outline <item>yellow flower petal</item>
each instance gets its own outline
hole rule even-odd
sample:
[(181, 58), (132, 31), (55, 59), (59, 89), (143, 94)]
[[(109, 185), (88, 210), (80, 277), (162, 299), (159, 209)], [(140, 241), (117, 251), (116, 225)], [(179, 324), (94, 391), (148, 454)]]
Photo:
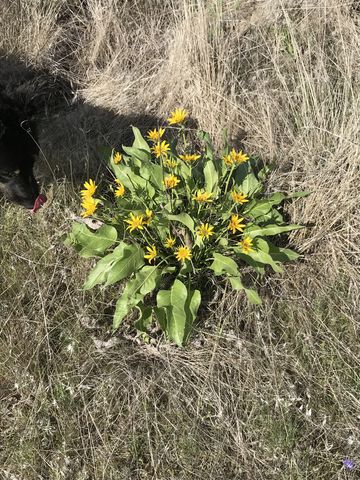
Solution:
[(132, 231), (137, 229), (142, 230), (144, 222), (143, 221), (143, 216), (141, 215), (136, 216), (132, 213), (130, 213), (130, 218), (123, 221), (125, 221), (130, 226), (126, 227), (132, 232)]
[(152, 247), (147, 246), (146, 248), (148, 252), (145, 256), (144, 254), (144, 258), (149, 260), (149, 264), (150, 263), (156, 258), (157, 254), (157, 250), (155, 245), (150, 246)]
[(113, 159), (114, 164), (119, 164), (122, 160), (122, 154), (118, 152), (114, 152)]
[(239, 244), (241, 248), (243, 253), (247, 254), (253, 251), (256, 251), (252, 248), (253, 246), (253, 242), (251, 238), (249, 237), (245, 237), (244, 239), (239, 242)]
[(152, 141), (155, 142), (159, 142), (165, 132), (165, 129), (160, 127), (159, 129), (149, 130), (147, 133), (147, 138)]
[(201, 157), (200, 155), (192, 154), (183, 154), (178, 156), (184, 161), (189, 163), (193, 162), (197, 160)]
[(183, 123), (188, 116), (188, 112), (186, 110), (178, 108), (173, 111), (170, 116), (167, 120), (170, 125), (178, 124)]
[(152, 210), (148, 209), (146, 209), (145, 214), (145, 220), (144, 218), (143, 222), (145, 225), (149, 225), (151, 222), (153, 218), (154, 214)]
[(185, 262), (183, 261), (188, 260), (192, 257), (191, 250), (190, 248), (186, 246), (184, 246), (177, 248), (177, 250), (175, 252), (175, 256), (178, 261)]
[(228, 228), (233, 234), (236, 233), (237, 230), (241, 232), (242, 232), (246, 225), (241, 223), (244, 219), (245, 218), (239, 218), (238, 215), (232, 215), (229, 223)]
[(84, 183), (84, 188), (85, 189), (81, 190), (81, 195), (83, 198), (88, 197), (90, 197), (94, 195), (96, 191), (97, 187), (95, 183), (92, 179), (89, 179), (89, 181)]
[(170, 174), (164, 178), (163, 184), (164, 184), (166, 189), (170, 189), (175, 187), (180, 183), (180, 179), (176, 176), (172, 174)]
[(235, 149), (232, 149), (230, 153), (231, 158), (232, 158), (235, 163), (240, 164), (245, 162), (250, 159), (249, 158), (246, 154), (241, 151), (241, 150), (237, 152)]
[(173, 248), (173, 247), (175, 244), (176, 240), (170, 237), (168, 237), (165, 242), (164, 246), (169, 249)]
[(163, 142), (158, 142), (152, 147), (151, 148), (152, 151), (156, 157), (156, 158), (160, 158), (162, 156), (167, 156), (167, 153), (170, 149), (170, 145), (165, 141), (161, 141)]
[(249, 202), (249, 200), (246, 195), (241, 192), (239, 193), (234, 190), (234, 191), (231, 192), (231, 196), (234, 202), (242, 204), (248, 202)]
[(194, 200), (200, 203), (208, 202), (212, 202), (211, 196), (213, 195), (212, 193), (204, 191), (201, 189), (200, 191), (199, 189), (193, 197), (193, 201)]
[(198, 236), (202, 239), (206, 239), (210, 237), (212, 235), (214, 235), (213, 229), (215, 228), (207, 223), (206, 224), (202, 223), (201, 225), (196, 228), (196, 232)]
[(97, 206), (100, 202), (101, 201), (92, 197), (84, 197), (82, 202), (81, 205), (84, 209), (85, 211), (81, 213), (82, 218), (83, 217), (87, 217), (92, 215), (95, 213)]
[(171, 159), (165, 159), (163, 163), (165, 167), (167, 167), (171, 169), (175, 168), (176, 167), (178, 163), (175, 160)]
[(125, 194), (125, 188), (123, 184), (117, 179), (116, 180), (117, 188), (116, 188), (114, 193), (115, 197), (120, 198)]

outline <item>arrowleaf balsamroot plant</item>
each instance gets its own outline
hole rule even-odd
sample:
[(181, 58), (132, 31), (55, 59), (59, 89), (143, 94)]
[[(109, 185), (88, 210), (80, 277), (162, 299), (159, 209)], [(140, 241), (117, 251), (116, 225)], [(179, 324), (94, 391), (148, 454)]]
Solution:
[(256, 173), (256, 161), (244, 153), (226, 146), (219, 156), (215, 152), (208, 134), (201, 131), (197, 132), (204, 148), (200, 152), (190, 151), (185, 123), (189, 113), (177, 108), (168, 119), (171, 129), (172, 140), (167, 140), (166, 128), (162, 127), (149, 131), (145, 140), (138, 129), (133, 126), (134, 140), (132, 147), (123, 147), (123, 153), (108, 150), (107, 159), (115, 180), (102, 195), (98, 195), (99, 188), (91, 178), (81, 191), (83, 212), (82, 217), (94, 216), (104, 223), (97, 231), (91, 231), (85, 224), (75, 223), (65, 242), (74, 246), (82, 257), (101, 257), (91, 271), (84, 285), (84, 289), (90, 289), (100, 284), (107, 286), (127, 279), (121, 294), (117, 300), (113, 323), (114, 330), (118, 329), (125, 316), (136, 307), (140, 314), (135, 326), (144, 332), (155, 319), (169, 339), (182, 346), (187, 339), (197, 315), (206, 278), (211, 276), (227, 280), (233, 289), (243, 290), (251, 303), (261, 304), (258, 293), (243, 283), (242, 272), (245, 266), (259, 276), (263, 275), (267, 265), (275, 272), (282, 272), (280, 263), (298, 258), (298, 254), (289, 249), (277, 246), (268, 238), (303, 227), (295, 224), (286, 224), (277, 207), (285, 199), (306, 195), (303, 191), (288, 195), (278, 192), (268, 195), (264, 194), (264, 183), (269, 169), (264, 167)]

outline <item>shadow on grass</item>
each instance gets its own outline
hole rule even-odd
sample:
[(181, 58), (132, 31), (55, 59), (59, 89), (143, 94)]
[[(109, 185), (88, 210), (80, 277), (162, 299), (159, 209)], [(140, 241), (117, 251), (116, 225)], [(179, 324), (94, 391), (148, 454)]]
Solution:
[(39, 147), (39, 159), (35, 168), (37, 176), (45, 186), (49, 183), (64, 178), (70, 179), (76, 186), (89, 177), (96, 178), (107, 170), (100, 153), (101, 147), (108, 146), (118, 149), (124, 144), (132, 144), (131, 125), (137, 126), (144, 134), (149, 128), (157, 127), (161, 119), (142, 112), (136, 112), (119, 115), (107, 109), (85, 103), (77, 93), (79, 86), (72, 83), (67, 77), (66, 72), (61, 74), (43, 69), (37, 69), (13, 55), (4, 55), (0, 50), (0, 93), (19, 113), (19, 120)]

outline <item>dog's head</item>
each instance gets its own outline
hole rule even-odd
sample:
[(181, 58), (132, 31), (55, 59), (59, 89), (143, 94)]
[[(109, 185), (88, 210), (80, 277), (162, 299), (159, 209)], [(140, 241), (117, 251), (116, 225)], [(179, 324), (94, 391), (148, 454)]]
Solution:
[(27, 132), (18, 125), (14, 126), (12, 125), (8, 126), (0, 121), (0, 190), (7, 199), (29, 209), (33, 208), (36, 199), (39, 194), (39, 188), (33, 173), (33, 168), (35, 159), (37, 152), (37, 147), (34, 147), (29, 140)]

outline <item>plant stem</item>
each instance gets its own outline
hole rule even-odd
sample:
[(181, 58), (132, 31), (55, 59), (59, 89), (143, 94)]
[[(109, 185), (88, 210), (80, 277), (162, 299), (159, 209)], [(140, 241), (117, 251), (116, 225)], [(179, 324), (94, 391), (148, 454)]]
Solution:
[(229, 172), (229, 173), (226, 184), (224, 193), (224, 197), (227, 194), (229, 182), (235, 167), (235, 165), (233, 164)]

